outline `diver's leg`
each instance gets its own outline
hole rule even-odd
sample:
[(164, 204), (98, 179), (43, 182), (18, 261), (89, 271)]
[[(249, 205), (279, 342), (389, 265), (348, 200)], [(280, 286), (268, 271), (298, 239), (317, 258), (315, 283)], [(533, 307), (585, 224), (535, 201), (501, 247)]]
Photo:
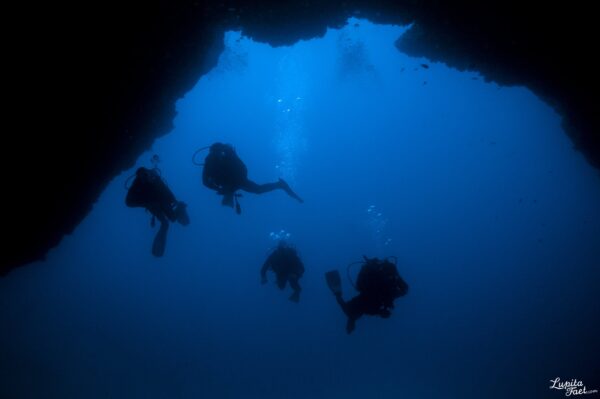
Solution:
[(271, 183), (259, 184), (247, 179), (246, 179), (240, 187), (244, 191), (256, 194), (261, 194), (282, 188), (279, 183)]
[(279, 181), (274, 183), (270, 183), (260, 184), (254, 182), (248, 179), (243, 183), (240, 188), (245, 191), (252, 193), (258, 194), (262, 194), (268, 192), (278, 189), (284, 190), (288, 195), (302, 203), (303, 201), (289, 186), (283, 179), (279, 179)]
[(234, 196), (235, 202), (235, 209), (237, 214), (240, 215), (241, 213), (241, 207), (239, 202), (237, 198), (235, 197)]
[(290, 286), (293, 290), (293, 292), (289, 299), (294, 302), (299, 302), (299, 297), (301, 289), (300, 285), (299, 287), (298, 277), (294, 275), (289, 278), (289, 282)]
[(355, 322), (361, 317), (362, 313), (359, 309), (360, 301), (359, 297), (356, 297), (351, 300), (347, 302), (344, 302), (340, 294), (336, 295), (336, 299), (342, 308), (342, 309), (347, 316), (348, 317), (346, 326), (346, 330), (348, 334), (352, 333), (355, 328)]
[(159, 231), (157, 233), (154, 239), (152, 247), (152, 254), (157, 257), (162, 257), (164, 253), (166, 246), (166, 242), (167, 234), (169, 226), (169, 222), (166, 217), (162, 214), (156, 214), (155, 216), (159, 219), (160, 223)]
[(339, 293), (335, 295), (335, 296), (338, 303), (347, 317), (347, 319), (346, 330), (349, 335), (355, 328), (355, 324), (356, 318), (352, 317), (351, 316), (348, 305), (343, 299), (341, 293)]
[(225, 192), (221, 195), (223, 195), (223, 198), (221, 203), (223, 206), (234, 207), (234, 193), (232, 192)]
[(281, 290), (285, 289), (287, 282), (287, 278), (283, 277), (285, 276), (277, 275), (277, 285)]
[(348, 315), (347, 307), (347, 303), (343, 300), (342, 295), (343, 294), (339, 293), (335, 295), (336, 300), (345, 314)]
[(174, 222), (178, 219), (176, 214), (175, 209), (176, 204), (170, 202), (160, 203), (160, 210), (162, 214), (167, 217), (169, 221)]

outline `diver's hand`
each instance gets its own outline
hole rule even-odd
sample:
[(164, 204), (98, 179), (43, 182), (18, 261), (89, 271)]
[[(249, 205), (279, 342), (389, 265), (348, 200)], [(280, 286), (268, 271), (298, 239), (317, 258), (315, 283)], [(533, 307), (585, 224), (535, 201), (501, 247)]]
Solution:
[(268, 281), (266, 276), (261, 276), (261, 284), (263, 285), (267, 283)]

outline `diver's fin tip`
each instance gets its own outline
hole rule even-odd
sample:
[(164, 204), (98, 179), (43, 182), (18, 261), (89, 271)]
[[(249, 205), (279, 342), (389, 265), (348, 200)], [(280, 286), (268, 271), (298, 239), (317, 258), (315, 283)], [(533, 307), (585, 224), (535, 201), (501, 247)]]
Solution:
[(326, 281), (328, 286), (332, 292), (336, 295), (341, 295), (342, 293), (341, 282), (341, 278), (339, 273), (336, 269), (331, 271), (325, 273), (325, 275)]

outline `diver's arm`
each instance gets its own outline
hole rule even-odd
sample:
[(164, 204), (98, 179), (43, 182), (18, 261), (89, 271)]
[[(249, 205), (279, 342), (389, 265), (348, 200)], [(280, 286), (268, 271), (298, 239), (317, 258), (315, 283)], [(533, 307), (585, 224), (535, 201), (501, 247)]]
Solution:
[(209, 188), (211, 189), (218, 190), (219, 186), (214, 182), (213, 175), (213, 168), (214, 170), (213, 163), (208, 156), (203, 168), (202, 180), (204, 185)]

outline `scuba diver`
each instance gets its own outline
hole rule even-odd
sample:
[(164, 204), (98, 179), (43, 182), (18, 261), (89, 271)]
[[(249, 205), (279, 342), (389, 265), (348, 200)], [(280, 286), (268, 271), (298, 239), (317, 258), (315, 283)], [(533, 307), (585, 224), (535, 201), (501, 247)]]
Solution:
[(292, 302), (299, 302), (299, 297), (301, 289), (298, 281), (302, 276), (304, 272), (304, 266), (295, 248), (283, 240), (278, 243), (277, 248), (272, 252), (264, 263), (260, 271), (262, 284), (267, 284), (267, 271), (271, 270), (275, 273), (278, 287), (283, 291), (288, 281), (293, 292), (289, 298)]
[(134, 180), (128, 190), (125, 202), (128, 207), (143, 207), (152, 214), (151, 226), (154, 227), (156, 218), (160, 223), (160, 227), (153, 242), (152, 249), (152, 254), (157, 257), (163, 256), (166, 245), (166, 238), (169, 225), (169, 221), (173, 222), (178, 221), (182, 226), (187, 226), (190, 222), (186, 209), (187, 205), (183, 202), (177, 200), (160, 175), (160, 171), (156, 165), (159, 161), (158, 156), (156, 155), (151, 159), (155, 166), (151, 169), (141, 167), (137, 169)]
[[(241, 214), (241, 208), (237, 198), (242, 195), (235, 192), (240, 189), (251, 193), (260, 194), (279, 189), (283, 190), (291, 197), (302, 203), (303, 201), (289, 186), (281, 177), (276, 183), (258, 184), (248, 179), (246, 166), (237, 155), (234, 149), (230, 144), (217, 143), (211, 144), (209, 152), (205, 159), (202, 178), (204, 185), (210, 189), (215, 190), (218, 194), (223, 196), (222, 205), (234, 208), (234, 201), (237, 214)], [(197, 151), (195, 155), (206, 147)]]
[(362, 266), (357, 278), (355, 287), (359, 294), (347, 302), (342, 298), (341, 279), (338, 270), (329, 271), (325, 275), (327, 284), (334, 294), (339, 305), (348, 318), (346, 328), (348, 335), (355, 330), (355, 322), (364, 314), (389, 318), (394, 307), (393, 301), (397, 298), (406, 295), (408, 288), (407, 284), (398, 273), (395, 260), (393, 263), (387, 258), (383, 260), (363, 256), (364, 261), (351, 263), (348, 267), (348, 274), (351, 284), (350, 273), (350, 267), (361, 262)]

